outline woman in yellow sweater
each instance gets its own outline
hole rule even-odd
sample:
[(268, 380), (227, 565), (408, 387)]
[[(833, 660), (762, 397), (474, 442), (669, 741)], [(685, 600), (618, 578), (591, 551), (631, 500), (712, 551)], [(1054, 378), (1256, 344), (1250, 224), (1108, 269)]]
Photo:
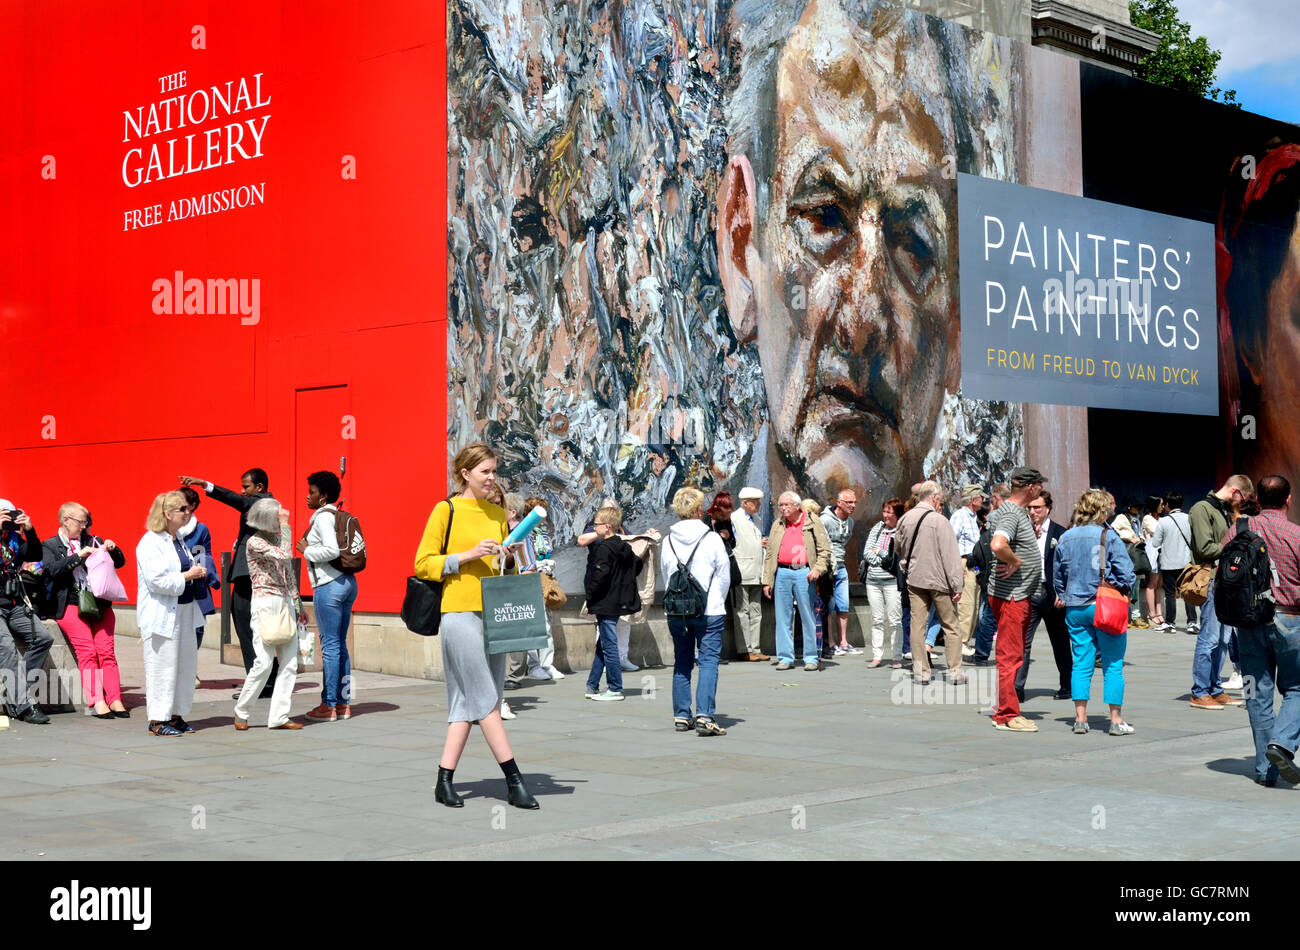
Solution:
[(448, 692), (449, 726), (438, 774), (435, 800), (450, 807), (464, 806), (453, 785), (454, 772), (467, 741), (471, 725), (477, 722), (506, 778), (510, 805), (534, 810), (540, 806), (527, 789), (514, 759), (501, 716), (506, 655), (486, 655), (483, 633), (481, 579), (496, 572), (498, 557), (506, 556), (502, 544), (508, 535), (507, 512), (486, 500), (494, 490), (498, 460), (492, 449), (480, 441), (465, 446), (453, 460), (454, 477), (461, 492), (453, 498), (437, 504), (430, 516), (416, 558), (415, 575), (423, 579), (442, 582), (442, 619), (440, 629), (445, 680)]

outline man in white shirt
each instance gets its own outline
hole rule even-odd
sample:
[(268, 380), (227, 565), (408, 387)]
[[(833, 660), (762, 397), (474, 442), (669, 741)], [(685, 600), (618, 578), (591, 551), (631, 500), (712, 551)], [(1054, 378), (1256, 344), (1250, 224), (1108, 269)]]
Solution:
[[(1165, 605), (1163, 629), (1170, 634), (1176, 632), (1177, 583), (1183, 571), (1192, 561), (1190, 545), (1191, 532), (1188, 514), (1180, 511), (1185, 497), (1181, 491), (1172, 490), (1165, 493), (1164, 500), (1169, 509), (1168, 514), (1158, 520), (1156, 530), (1150, 545), (1158, 550), (1158, 568), (1163, 578)], [(1185, 603), (1188, 633), (1195, 633), (1199, 631), (1197, 607)]]
[(763, 493), (755, 487), (747, 486), (740, 490), (741, 510), (732, 513), (732, 523), (736, 544), (733, 552), (741, 577), (741, 582), (733, 590), (733, 605), (736, 612), (736, 632), (740, 642), (738, 659), (745, 661), (764, 661), (770, 658), (761, 652), (760, 639), (762, 620), (762, 574), (764, 554), (761, 531), (753, 519), (759, 514)]
[(964, 657), (975, 653), (972, 642), (979, 613), (979, 599), (977, 595), (977, 575), (968, 562), (980, 535), (977, 513), (982, 506), (985, 496), (983, 489), (977, 485), (967, 485), (962, 490), (959, 501), (959, 507), (953, 512), (950, 521), (957, 540), (958, 550), (964, 564), (964, 584), (961, 598), (958, 605), (957, 629), (962, 641)]

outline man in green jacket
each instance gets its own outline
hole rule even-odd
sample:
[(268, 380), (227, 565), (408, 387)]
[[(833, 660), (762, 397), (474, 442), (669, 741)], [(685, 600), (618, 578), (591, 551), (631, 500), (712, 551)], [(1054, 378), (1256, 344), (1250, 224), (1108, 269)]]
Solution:
[[(1232, 475), (1217, 492), (1212, 492), (1192, 507), (1189, 513), (1192, 561), (1196, 564), (1214, 564), (1222, 552), (1223, 541), (1242, 504), (1254, 490), (1251, 479), (1243, 475)], [(1211, 580), (1208, 596), (1202, 611), (1202, 622), (1194, 654), (1192, 694), (1189, 703), (1192, 708), (1219, 710), (1229, 705), (1243, 706), (1243, 700), (1232, 697), (1222, 689), (1220, 677), (1224, 649), (1234, 632), (1233, 628), (1219, 623), (1214, 607), (1214, 586)]]

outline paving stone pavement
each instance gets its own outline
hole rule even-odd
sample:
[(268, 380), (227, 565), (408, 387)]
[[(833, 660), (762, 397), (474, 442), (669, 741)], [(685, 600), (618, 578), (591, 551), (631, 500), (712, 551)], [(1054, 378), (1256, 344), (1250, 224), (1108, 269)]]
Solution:
[[(1296, 852), (1293, 788), (1263, 789), (1252, 782), (1253, 748), (1245, 710), (1204, 711), (1187, 708), (1193, 636), (1129, 631), (1125, 716), (1139, 731), (1130, 737), (1108, 737), (1099, 670), (1093, 683), (1092, 733), (1073, 736), (1071, 703), (1051, 699), (1056, 676), (1044, 634), (1024, 712), (1042, 730), (1035, 735), (998, 732), (976, 710), (994, 690), (994, 669), (972, 670), (971, 688), (921, 691), (887, 668), (868, 670), (861, 655), (828, 662), (822, 673), (778, 672), (766, 663), (732, 663), (721, 668), (717, 717), (730, 734), (708, 739), (672, 730), (671, 668), (650, 669), (625, 675), (626, 702), (600, 705), (583, 699), (585, 671), (505, 694), (519, 717), (507, 725), (518, 761), (543, 808), (529, 813), (505, 806), (505, 783), (476, 729), (455, 777), (467, 805), (456, 811), (433, 803), (432, 787), (445, 730), (446, 694), (442, 684), (359, 672), (353, 719), (285, 733), (265, 729), (266, 701), (259, 702), (247, 733), (231, 728), (232, 694), (242, 682), (240, 669), (216, 665), (215, 651), (202, 651), (193, 736), (164, 739), (147, 734), (143, 707), (129, 720), (104, 721), (66, 713), (41, 728), (16, 722), (0, 736), (0, 858), (33, 860), (266, 859), (901, 859), (992, 858), (1211, 859), (1228, 854), (1290, 859)], [(139, 641), (118, 638), (128, 705), (143, 703)], [(292, 711), (300, 716), (319, 701), (319, 676), (304, 675), (297, 684)]]

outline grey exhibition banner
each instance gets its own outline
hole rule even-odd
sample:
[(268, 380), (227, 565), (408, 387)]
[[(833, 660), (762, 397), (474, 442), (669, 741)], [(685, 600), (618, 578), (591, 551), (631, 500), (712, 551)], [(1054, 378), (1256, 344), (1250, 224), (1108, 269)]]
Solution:
[(1211, 224), (960, 173), (958, 187), (962, 391), (967, 398), (1211, 415), (1218, 415), (1218, 349), (1213, 228)]

